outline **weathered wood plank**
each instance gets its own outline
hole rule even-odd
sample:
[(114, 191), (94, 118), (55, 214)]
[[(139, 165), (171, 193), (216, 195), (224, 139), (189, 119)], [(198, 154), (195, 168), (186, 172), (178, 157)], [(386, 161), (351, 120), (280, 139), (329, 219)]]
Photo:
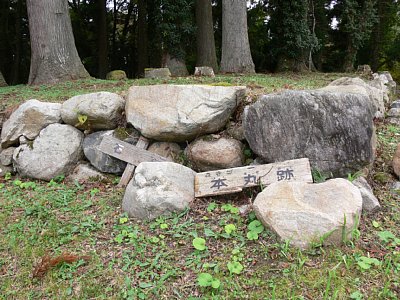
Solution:
[[(133, 176), (136, 166), (128, 163), (128, 164), (123, 173), (119, 183), (118, 186), (118, 187), (125, 188)], [(141, 149), (142, 149), (146, 150), (149, 144), (149, 140), (146, 138), (142, 136), (141, 135), (138, 141), (135, 146)]]
[(195, 197), (201, 197), (226, 194), (243, 191), (241, 190), (244, 188), (260, 185), (266, 186), (274, 182), (283, 180), (313, 182), (309, 160), (305, 158), (293, 160), (263, 165), (240, 167), (236, 168), (197, 173), (195, 177)]
[(111, 136), (105, 136), (99, 146), (99, 150), (105, 153), (128, 163), (136, 166), (143, 162), (160, 162), (167, 161), (167, 159), (161, 156), (139, 148), (128, 143), (122, 141)]

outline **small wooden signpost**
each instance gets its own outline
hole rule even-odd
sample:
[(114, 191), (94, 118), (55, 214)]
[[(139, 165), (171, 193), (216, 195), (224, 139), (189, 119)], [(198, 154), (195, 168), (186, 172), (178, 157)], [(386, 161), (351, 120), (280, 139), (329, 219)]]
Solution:
[(142, 162), (158, 162), (167, 161), (167, 159), (159, 155), (150, 152), (145, 150), (148, 146), (149, 142), (145, 137), (140, 137), (136, 146), (130, 144), (122, 141), (111, 136), (105, 136), (99, 146), (99, 150), (107, 154), (123, 161), (127, 162), (128, 164), (121, 178), (120, 182), (118, 186), (125, 187), (129, 182), (133, 175), (136, 166)]
[(243, 188), (261, 185), (265, 186), (275, 182), (286, 180), (291, 181), (313, 182), (309, 160), (305, 158), (263, 165), (261, 165), (240, 167), (236, 168), (197, 173), (195, 177), (195, 197), (213, 196), (243, 191)]

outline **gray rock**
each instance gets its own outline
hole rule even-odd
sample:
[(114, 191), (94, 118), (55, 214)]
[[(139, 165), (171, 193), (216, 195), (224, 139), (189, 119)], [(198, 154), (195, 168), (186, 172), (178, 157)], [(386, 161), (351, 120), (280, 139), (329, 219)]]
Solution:
[(176, 161), (178, 160), (179, 156), (182, 152), (181, 148), (178, 144), (174, 143), (166, 142), (156, 142), (151, 144), (149, 148), (147, 149), (148, 151), (159, 155), (166, 158), (171, 162)]
[(370, 212), (375, 212), (381, 208), (380, 204), (378, 200), (373, 193), (372, 189), (365, 178), (363, 177), (357, 177), (352, 183), (357, 187), (358, 187), (361, 193), (363, 203), (362, 207), (363, 211)]
[(194, 77), (195, 76), (202, 76), (211, 77), (215, 77), (214, 71), (212, 67), (202, 66), (204, 67), (195, 67)]
[(383, 91), (367, 84), (367, 83), (360, 78), (343, 77), (336, 80), (331, 83), (326, 87), (320, 89), (318, 90), (329, 92), (354, 93), (362, 94), (368, 97), (374, 109), (374, 116), (379, 119), (383, 119), (385, 112), (385, 96)]
[(15, 147), (10, 147), (3, 150), (1, 150), (0, 155), (0, 164), (4, 165), (2, 166), (7, 166), (12, 165), (12, 159), (14, 151), (17, 148)]
[(23, 136), (31, 140), (35, 138), (43, 128), (50, 124), (61, 122), (61, 113), (60, 115), (61, 104), (57, 103), (46, 103), (33, 99), (27, 101), (18, 107), (18, 109), (13, 112), (8, 120), (4, 122), (1, 134), (1, 146), (4, 148), (18, 144), (19, 137)]
[(7, 173), (11, 173), (13, 172), (13, 168), (10, 166), (5, 166), (1, 164), (0, 165), (0, 177), (4, 177)]
[(179, 142), (193, 139), (198, 136), (219, 131), (224, 127), (228, 119), (244, 96), (245, 92), (245, 87), (232, 87), (189, 85), (156, 85), (152, 86), (134, 86), (130, 88), (126, 106), (126, 112), (127, 120), (146, 137), (161, 141), (168, 141)]
[(165, 67), (169, 69), (173, 77), (184, 77), (189, 75), (184, 59), (180, 59), (173, 57), (168, 54), (163, 58), (165, 62)]
[(400, 126), (400, 118), (392, 117), (388, 118), (387, 117), (386, 122), (388, 122), (390, 124), (391, 124), (395, 125)]
[(22, 145), (28, 144), (27, 143), (32, 141), (33, 140), (29, 140), (24, 136), (20, 136), (19, 140), (19, 144)]
[(101, 131), (93, 133), (85, 137), (83, 144), (83, 150), (86, 157), (93, 166), (98, 170), (105, 173), (122, 174), (126, 167), (127, 163), (115, 158), (100, 151), (98, 148), (104, 136), (109, 135), (113, 135), (113, 130), (109, 131)]
[(243, 166), (244, 158), (243, 152), (244, 146), (241, 142), (234, 139), (221, 138), (214, 140), (208, 140), (205, 138), (200, 138), (190, 144), (185, 151), (187, 156), (194, 167), (195, 170), (200, 171), (206, 171), (230, 168)]
[(354, 173), (374, 161), (374, 130), (372, 110), (364, 96), (357, 94), (333, 93), (317, 91), (287, 91), (282, 93), (263, 96), (256, 103), (245, 108), (244, 117), (244, 123), (245, 135), (251, 149), (266, 162), (276, 162), (305, 157), (309, 158), (312, 167), (324, 174), (332, 174), (338, 177), (345, 177), (349, 173)]
[(391, 108), (388, 112), (387, 114), (389, 118), (390, 117), (400, 118), (400, 108)]
[(59, 175), (68, 175), (82, 157), (82, 148), (83, 134), (77, 129), (69, 125), (51, 124), (42, 130), (37, 138), (30, 144), (22, 145), (15, 150), (13, 155), (14, 165), (20, 176), (49, 181), (53, 178)]
[(159, 216), (185, 210), (194, 199), (194, 180), (195, 172), (188, 168), (178, 164), (170, 162), (143, 162), (137, 167), (133, 178), (128, 185), (126, 189), (122, 204), (123, 210), (133, 217), (144, 220), (151, 220)]
[(396, 181), (398, 182), (395, 182), (391, 183), (390, 188), (389, 186), (390, 190), (390, 193), (398, 199), (400, 199), (400, 182)]
[(391, 105), (390, 108), (400, 108), (400, 100), (398, 100), (394, 101)]
[[(362, 199), (359, 189), (346, 180), (340, 178), (317, 184), (311, 184), (300, 182), (295, 182), (283, 181), (271, 184), (267, 187), (257, 196), (253, 206), (257, 217), (264, 225), (269, 227), (276, 232), (279, 237), (283, 240), (289, 240), (291, 244), (300, 248), (308, 248), (312, 242), (320, 242), (321, 237), (324, 241), (324, 244), (333, 244), (338, 245), (342, 243), (342, 236), (351, 237), (352, 231), (357, 224), (357, 220), (360, 216), (362, 208)], [(345, 234), (343, 231), (343, 224), (345, 224)]]
[(167, 68), (157, 68), (155, 69), (145, 69), (145, 78), (154, 79), (167, 79), (171, 78), (171, 73), (169, 69)]
[(74, 182), (76, 181), (80, 183), (84, 183), (94, 181), (101, 181), (106, 179), (106, 178), (102, 173), (98, 171), (88, 164), (84, 163), (80, 163), (82, 164), (77, 165), (73, 171), (68, 177), (67, 179), (70, 181)]
[(245, 140), (244, 131), (243, 125), (240, 123), (229, 122), (226, 131), (229, 136), (235, 139), (240, 141), (244, 141)]
[[(114, 93), (104, 92), (100, 92), (96, 93), (93, 93), (75, 96), (69, 99), (62, 104), (61, 115), (64, 122), (81, 129), (103, 130), (116, 128), (119, 119), (121, 119), (125, 104), (124, 98)], [(86, 118), (85, 122), (79, 122), (79, 116)]]

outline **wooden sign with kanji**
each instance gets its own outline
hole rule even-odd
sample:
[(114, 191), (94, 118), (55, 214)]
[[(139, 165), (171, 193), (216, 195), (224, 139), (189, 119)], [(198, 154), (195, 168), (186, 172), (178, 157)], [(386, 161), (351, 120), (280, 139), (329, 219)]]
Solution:
[(105, 136), (99, 146), (99, 150), (107, 154), (123, 161), (127, 162), (128, 164), (121, 178), (119, 185), (121, 187), (125, 187), (129, 182), (133, 175), (136, 166), (142, 162), (158, 162), (167, 161), (167, 159), (159, 155), (150, 152), (145, 150), (149, 143), (147, 139), (141, 136), (136, 146), (130, 144), (122, 141), (111, 136)]
[(301, 159), (291, 160), (287, 161), (261, 165), (249, 166), (227, 169), (205, 172), (196, 174), (195, 179), (195, 197), (199, 197), (212, 196), (232, 193), (241, 191), (245, 188), (259, 185), (264, 186), (271, 184), (271, 183), (285, 180), (288, 181), (299, 181), (312, 183), (313, 181), (309, 161), (306, 157)]

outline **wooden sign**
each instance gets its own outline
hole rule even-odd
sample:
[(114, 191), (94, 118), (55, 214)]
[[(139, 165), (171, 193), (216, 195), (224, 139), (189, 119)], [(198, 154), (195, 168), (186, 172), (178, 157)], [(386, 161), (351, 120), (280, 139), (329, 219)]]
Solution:
[(265, 186), (275, 182), (286, 180), (287, 181), (292, 181), (313, 182), (309, 160), (305, 158), (262, 165), (249, 166), (236, 168), (197, 173), (195, 177), (195, 197), (201, 197), (226, 194), (243, 191), (242, 190), (247, 187), (251, 187), (259, 185)]
[(150, 152), (122, 141), (111, 136), (105, 136), (99, 146), (99, 150), (105, 153), (118, 159), (126, 162), (129, 164), (136, 166), (143, 162), (160, 162), (167, 161), (167, 159), (159, 155)]

